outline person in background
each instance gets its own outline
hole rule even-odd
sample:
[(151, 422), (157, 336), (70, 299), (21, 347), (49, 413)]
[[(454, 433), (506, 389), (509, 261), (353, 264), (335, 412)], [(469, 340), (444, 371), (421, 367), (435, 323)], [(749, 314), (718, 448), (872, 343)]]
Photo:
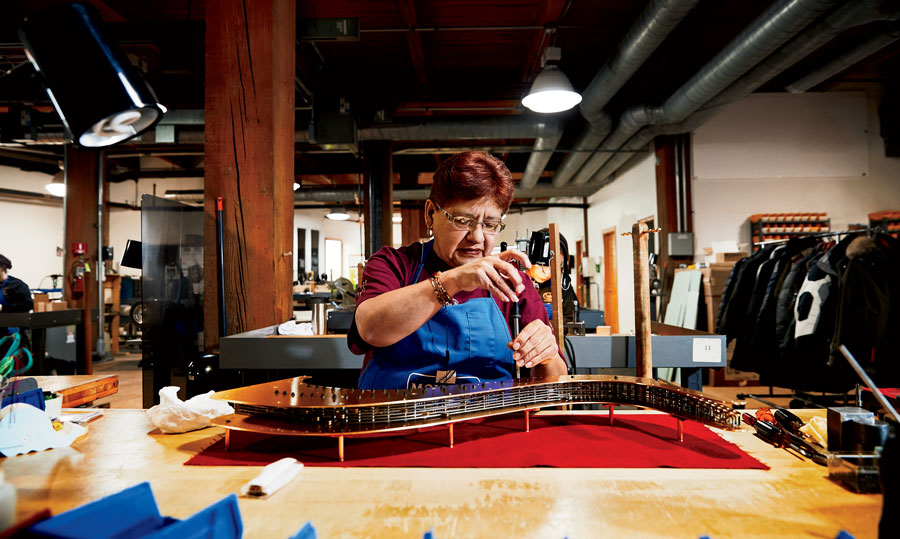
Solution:
[[(12, 263), (8, 258), (0, 253), (0, 314), (7, 313), (15, 313), (28, 312), (33, 309), (33, 301), (29, 286), (21, 280), (10, 275), (9, 272), (12, 268)], [(0, 338), (19, 332), (19, 328), (15, 327), (0, 327)], [(24, 339), (27, 343), (27, 334), (23, 334)]]
[[(512, 378), (517, 366), (531, 368), (533, 377), (565, 375), (568, 369), (549, 325), (547, 315), (537, 291), (512, 262), (530, 266), (527, 255), (513, 250), (490, 255), (513, 197), (514, 186), (509, 170), (500, 160), (486, 153), (469, 151), (451, 156), (438, 167), (424, 211), (426, 228), (434, 233), (431, 242), (417, 243), (398, 249), (384, 247), (368, 259), (356, 297), (357, 308), (348, 336), (348, 346), (355, 354), (367, 354), (359, 382), (361, 389), (405, 388), (434, 384), (471, 383)], [(514, 302), (518, 302), (522, 329), (518, 335), (511, 335)]]
[[(561, 255), (560, 269), (561, 273), (562, 307), (564, 318), (564, 322), (571, 322), (575, 321), (575, 304), (577, 300), (573, 285), (571, 281), (568, 244), (564, 236), (559, 234)], [(548, 314), (552, 320), (553, 314), (550, 310), (552, 282), (549, 277), (550, 271), (549, 267), (544, 270), (531, 272), (530, 275), (537, 285), (543, 302), (548, 305)], [(549, 229), (545, 228), (538, 232), (549, 233)]]

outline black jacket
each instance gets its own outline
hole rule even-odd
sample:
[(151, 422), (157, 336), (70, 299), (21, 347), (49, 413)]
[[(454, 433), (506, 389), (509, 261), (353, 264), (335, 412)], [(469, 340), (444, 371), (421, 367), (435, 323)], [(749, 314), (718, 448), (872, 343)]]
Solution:
[(6, 281), (0, 289), (3, 297), (3, 306), (0, 312), (5, 313), (11, 313), (28, 312), (33, 309), (33, 300), (28, 285), (21, 280), (12, 276), (8, 276)]

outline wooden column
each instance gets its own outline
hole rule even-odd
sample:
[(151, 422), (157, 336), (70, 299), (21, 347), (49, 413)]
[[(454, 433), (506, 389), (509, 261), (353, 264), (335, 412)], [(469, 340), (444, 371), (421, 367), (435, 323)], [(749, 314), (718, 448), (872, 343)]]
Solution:
[(408, 245), (422, 238), (427, 237), (427, 233), (424, 218), (424, 208), (410, 208), (400, 210), (401, 217), (402, 245)]
[[(90, 315), (97, 306), (97, 272), (99, 268), (97, 253), (97, 217), (100, 151), (67, 145), (65, 149), (65, 180), (67, 192), (65, 199), (65, 261), (64, 298), (69, 304), (69, 308), (84, 309), (84, 338), (82, 344), (85, 361), (83, 374), (92, 374), (92, 354), (95, 344), (98, 324), (94, 323)], [(74, 242), (82, 242), (87, 244), (87, 251), (83, 258), (91, 271), (84, 274), (84, 290), (80, 294), (72, 291), (72, 265), (78, 257), (73, 255), (71, 247)], [(108, 238), (108, 225), (105, 229), (105, 237)]]
[(364, 186), (365, 239), (365, 256), (368, 258), (384, 245), (392, 246), (392, 214), (393, 182), (391, 148), (389, 141), (369, 141), (361, 144), (365, 163)]
[(549, 231), (550, 249), (553, 255), (550, 261), (551, 273), (551, 301), (553, 316), (551, 323), (553, 330), (557, 337), (559, 347), (561, 351), (565, 352), (564, 334), (564, 320), (562, 304), (561, 276), (562, 254), (560, 244), (558, 225), (550, 222)]
[(208, 350), (218, 345), (215, 201), (220, 195), (224, 200), (224, 268), (228, 333), (232, 334), (284, 322), (292, 316), (291, 298), (294, 155), (294, 92), (296, 3), (292, 0), (254, 0), (251, 10), (239, 0), (222, 0), (206, 5), (206, 46), (204, 278), (205, 344)]
[(652, 378), (651, 320), (650, 315), (650, 301), (648, 255), (648, 226), (644, 223), (634, 223), (631, 234), (633, 245), (635, 322), (636, 368), (636, 377)]

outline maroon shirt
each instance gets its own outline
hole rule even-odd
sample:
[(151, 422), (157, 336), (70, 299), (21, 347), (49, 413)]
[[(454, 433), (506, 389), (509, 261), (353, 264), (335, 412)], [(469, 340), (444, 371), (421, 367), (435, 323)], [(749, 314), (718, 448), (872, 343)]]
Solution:
[[(423, 245), (418, 242), (399, 249), (384, 246), (367, 261), (356, 295), (356, 305), (381, 294), (410, 285), (420, 262)], [(543, 302), (528, 276), (520, 271), (525, 290), (520, 295), (519, 302), (521, 319), (520, 329), (537, 318), (549, 325), (549, 320)], [(356, 327), (354, 318), (347, 337), (348, 347), (355, 354), (366, 354), (366, 364), (370, 358), (374, 347), (361, 338)], [(426, 257), (424, 266), (416, 282), (428, 280), (436, 271), (444, 271), (452, 269), (432, 251)], [(494, 296), (495, 301), (512, 334), (513, 303), (503, 301)], [(482, 289), (458, 293), (453, 296), (460, 304), (473, 298), (488, 297), (489, 292)]]

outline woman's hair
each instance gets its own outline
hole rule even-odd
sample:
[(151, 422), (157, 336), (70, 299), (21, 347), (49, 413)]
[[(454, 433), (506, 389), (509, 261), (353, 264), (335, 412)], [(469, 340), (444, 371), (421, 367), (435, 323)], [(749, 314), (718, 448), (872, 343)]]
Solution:
[(6, 257), (4, 255), (0, 254), (0, 269), (7, 271), (11, 269), (12, 268), (12, 264), (10, 260)]
[(455, 201), (464, 201), (487, 197), (506, 213), (513, 199), (514, 187), (510, 172), (503, 162), (488, 153), (479, 151), (466, 151), (454, 155), (443, 161), (434, 174), (430, 198), (440, 206), (445, 206)]

